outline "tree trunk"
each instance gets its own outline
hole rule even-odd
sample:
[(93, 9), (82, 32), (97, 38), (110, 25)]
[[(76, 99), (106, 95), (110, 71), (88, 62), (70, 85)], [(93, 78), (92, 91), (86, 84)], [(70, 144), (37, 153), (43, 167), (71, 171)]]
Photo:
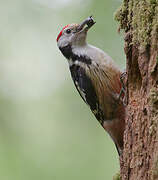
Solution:
[(124, 0), (121, 7), (116, 13), (116, 18), (120, 24), (120, 28), (118, 29), (123, 29), (125, 33), (125, 51), (127, 63), (127, 85), (126, 93), (127, 99), (127, 109), (126, 124), (124, 136), (124, 149), (122, 157), (120, 159), (121, 176), (122, 180), (158, 180), (158, 0)]

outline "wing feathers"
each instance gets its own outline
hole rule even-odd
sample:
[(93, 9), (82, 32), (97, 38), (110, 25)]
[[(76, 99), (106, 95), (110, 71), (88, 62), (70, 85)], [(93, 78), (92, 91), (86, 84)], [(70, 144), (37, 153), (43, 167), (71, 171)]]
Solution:
[(101, 110), (97, 95), (92, 82), (89, 76), (87, 75), (85, 70), (81, 66), (73, 65), (70, 68), (71, 74), (75, 85), (79, 93), (82, 98), (90, 107), (90, 108), (96, 117), (100, 122), (101, 123), (103, 123), (104, 119), (104, 115), (102, 110)]

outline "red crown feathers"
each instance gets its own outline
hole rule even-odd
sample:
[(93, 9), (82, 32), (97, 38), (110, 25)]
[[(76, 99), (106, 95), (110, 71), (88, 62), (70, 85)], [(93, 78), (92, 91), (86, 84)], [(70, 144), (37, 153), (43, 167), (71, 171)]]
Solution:
[(65, 29), (69, 26), (71, 25), (69, 24), (64, 27), (63, 28), (58, 35), (56, 41), (57, 39), (57, 43), (62, 34), (64, 30)]

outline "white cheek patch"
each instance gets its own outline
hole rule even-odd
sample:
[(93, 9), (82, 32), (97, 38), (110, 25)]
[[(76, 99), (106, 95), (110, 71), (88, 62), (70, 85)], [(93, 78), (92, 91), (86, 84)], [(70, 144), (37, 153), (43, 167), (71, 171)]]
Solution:
[(60, 48), (67, 46), (69, 43), (69, 38), (61, 36), (57, 43), (58, 47), (62, 47)]

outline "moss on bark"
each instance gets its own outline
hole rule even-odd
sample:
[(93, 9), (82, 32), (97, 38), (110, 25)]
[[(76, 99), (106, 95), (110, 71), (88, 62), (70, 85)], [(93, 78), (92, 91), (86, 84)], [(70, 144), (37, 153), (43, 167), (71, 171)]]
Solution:
[(113, 180), (121, 180), (120, 173), (119, 171), (113, 178)]
[[(119, 28), (124, 30), (126, 32), (130, 30), (130, 31), (132, 35), (132, 44), (138, 44), (142, 45), (140, 47), (143, 51), (146, 47), (146, 46), (150, 44), (151, 42), (152, 37), (154, 37), (154, 38), (158, 36), (158, 0), (138, 0), (132, 1), (128, 0), (124, 0), (121, 6), (117, 11), (115, 15), (115, 19), (119, 22)], [(154, 46), (157, 46), (156, 41), (157, 43), (156, 39), (155, 42)]]

